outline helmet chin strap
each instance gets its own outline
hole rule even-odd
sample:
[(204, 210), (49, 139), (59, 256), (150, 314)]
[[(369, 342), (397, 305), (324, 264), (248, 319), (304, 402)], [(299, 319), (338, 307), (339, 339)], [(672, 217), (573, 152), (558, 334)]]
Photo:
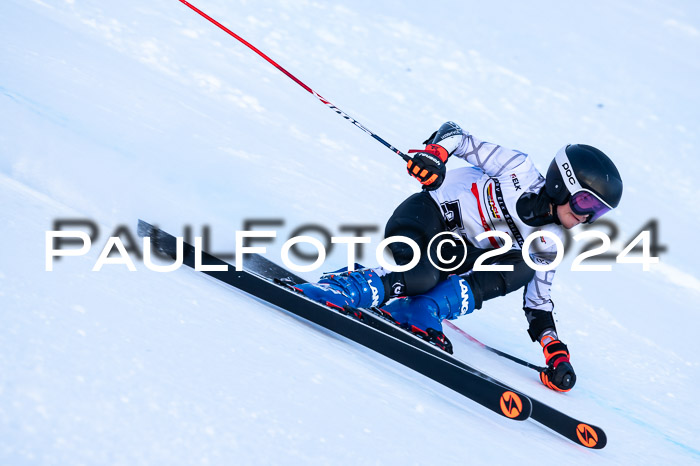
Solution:
[(556, 206), (552, 198), (548, 196), (544, 187), (537, 193), (530, 192), (522, 195), (517, 202), (516, 207), (517, 212), (523, 222), (530, 226), (542, 226), (553, 223), (560, 224), (559, 220), (556, 213)]
[[(553, 222), (558, 225), (562, 225), (560, 219), (558, 215), (558, 206), (555, 202), (552, 201), (551, 205)], [(558, 205), (566, 205), (570, 201), (571, 197), (570, 193), (569, 195), (567, 195), (563, 203)]]
[(557, 208), (558, 206), (552, 203), (552, 215), (554, 223), (558, 225), (561, 225), (561, 222), (558, 216), (558, 210)]

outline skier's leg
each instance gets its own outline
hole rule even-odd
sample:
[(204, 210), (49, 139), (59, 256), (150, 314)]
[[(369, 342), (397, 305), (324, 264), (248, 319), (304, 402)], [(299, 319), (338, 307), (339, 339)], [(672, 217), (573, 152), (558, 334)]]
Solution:
[[(402, 297), (391, 301), (381, 309), (398, 323), (451, 353), (451, 344), (442, 331), (441, 320), (472, 312), (474, 299), (466, 281), (457, 276), (440, 271), (431, 263), (429, 256), (436, 262), (438, 257), (435, 250), (440, 241), (434, 241), (429, 252), (428, 247), (432, 239), (439, 234), (447, 231), (442, 212), (429, 194), (424, 192), (411, 196), (398, 207), (387, 223), (384, 237), (397, 236), (406, 236), (417, 243), (421, 252), (420, 258), (416, 266), (405, 272), (388, 272), (382, 278), (387, 294), (387, 299)], [(399, 265), (409, 264), (413, 258), (413, 250), (406, 243), (395, 242), (390, 246), (395, 262)], [(452, 252), (459, 258), (464, 256), (464, 249)], [(382, 273), (384, 269), (377, 269), (377, 273)]]
[(349, 306), (354, 307), (369, 307), (381, 305), (384, 301), (385, 292), (381, 277), (372, 269), (361, 268), (349, 273), (346, 268), (335, 272), (323, 275), (317, 283), (304, 283), (295, 287), (313, 300), (326, 304), (341, 307)]
[(468, 283), (474, 296), (476, 310), (480, 309), (484, 301), (508, 294), (521, 288), (531, 281), (536, 272), (523, 261), (521, 250), (512, 250), (504, 254), (487, 259), (483, 264), (490, 265), (513, 265), (513, 270), (508, 272), (504, 271), (475, 271), (471, 270), (476, 259), (482, 254), (490, 250), (484, 249), (471, 248), (468, 252), (464, 267), (457, 271)]
[[(440, 279), (440, 273), (429, 262), (426, 252), (429, 242), (435, 234), (445, 230), (441, 212), (428, 193), (422, 192), (411, 196), (399, 205), (387, 223), (386, 236), (406, 236), (417, 243), (421, 252), (420, 260), (417, 266), (406, 272), (390, 272), (380, 267), (372, 269), (363, 268), (351, 273), (342, 270), (334, 273), (324, 275), (317, 283), (309, 283), (297, 286), (301, 291), (314, 300), (339, 306), (368, 307), (381, 305), (392, 297), (424, 292), (434, 287)], [(413, 259), (413, 252), (409, 245), (396, 241), (389, 246), (398, 265), (405, 265)]]
[[(441, 322), (445, 319), (454, 319), (480, 308), (485, 300), (505, 295), (522, 287), (532, 279), (534, 272), (523, 260), (520, 250), (513, 250), (501, 255), (485, 260), (485, 265), (502, 264), (513, 265), (513, 271), (508, 272), (496, 271), (482, 271), (476, 272), (471, 270), (477, 258), (489, 250), (468, 246), (464, 265), (457, 270), (455, 275), (450, 275), (444, 280), (445, 273), (438, 285), (426, 292), (403, 299), (398, 299), (390, 302), (382, 309), (390, 314), (399, 323), (407, 326), (414, 325), (423, 329), (432, 328), (441, 331)], [(463, 257), (464, 251), (460, 245), (446, 252), (445, 257)]]
[[(441, 211), (430, 195), (426, 192), (420, 192), (409, 197), (397, 207), (387, 223), (385, 229), (385, 237), (400, 236), (405, 236), (416, 242), (420, 251), (420, 258), (416, 266), (404, 272), (391, 272), (381, 269), (376, 270), (381, 274), (387, 295), (387, 299), (399, 296), (409, 296), (423, 293), (433, 288), (441, 280), (441, 273), (430, 262), (428, 255), (428, 246), (432, 238), (447, 230)], [(401, 242), (393, 242), (389, 246), (395, 262), (399, 265), (405, 265), (413, 261), (413, 250), (408, 244)]]

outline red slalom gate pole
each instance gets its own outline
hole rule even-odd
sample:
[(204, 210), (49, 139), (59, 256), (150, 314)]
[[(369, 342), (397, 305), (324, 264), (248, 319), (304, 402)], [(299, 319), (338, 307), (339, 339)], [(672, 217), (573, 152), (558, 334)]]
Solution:
[(409, 156), (397, 149), (375, 133), (371, 131), (359, 122), (341, 110), (301, 81), (261, 51), (244, 39), (199, 9), (185, 0), (178, 0), (182, 3), (221, 29), (225, 32), (245, 45), (256, 53), (308, 92), (314, 96), (331, 109), (382, 144), (393, 152), (397, 154), (406, 161), (411, 160)]

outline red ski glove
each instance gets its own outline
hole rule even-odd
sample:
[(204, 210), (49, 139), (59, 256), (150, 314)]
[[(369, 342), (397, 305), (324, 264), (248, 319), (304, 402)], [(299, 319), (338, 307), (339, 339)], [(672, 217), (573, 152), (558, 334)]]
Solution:
[(552, 340), (543, 346), (543, 350), (547, 366), (540, 374), (540, 378), (543, 384), (549, 388), (556, 391), (566, 392), (572, 389), (576, 381), (576, 376), (570, 362), (570, 356), (567, 346), (559, 340)]
[(429, 190), (433, 190), (439, 188), (443, 181), (446, 171), (445, 164), (449, 156), (447, 150), (441, 146), (436, 144), (428, 144), (425, 149), (419, 150), (409, 150), (408, 153), (415, 153), (412, 159), (407, 162), (407, 169), (409, 174), (417, 179)]

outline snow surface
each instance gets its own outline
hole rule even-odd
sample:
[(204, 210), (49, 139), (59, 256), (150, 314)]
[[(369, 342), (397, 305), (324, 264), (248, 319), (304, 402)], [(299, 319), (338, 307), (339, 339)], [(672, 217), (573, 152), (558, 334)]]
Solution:
[[(268, 63), (176, 1), (10, 0), (0, 2), (0, 239), (0, 464), (521, 464), (700, 464), (698, 405), (699, 365), (700, 255), (693, 242), (700, 213), (697, 184), (700, 119), (700, 4), (690, 1), (546, 2), (418, 2), (200, 1), (195, 4), (240, 34), (343, 110), (402, 150), (416, 147), (443, 121), (454, 120), (480, 137), (528, 152), (543, 171), (560, 145), (573, 142), (591, 143), (613, 156), (623, 176), (626, 191), (619, 209), (608, 216), (620, 229), (618, 252), (649, 219), (659, 219), (660, 240), (668, 249), (649, 273), (637, 265), (617, 264), (610, 273), (566, 272), (574, 255), (565, 261), (555, 283), (558, 326), (579, 376), (576, 388), (565, 396), (545, 389), (533, 372), (487, 353), (448, 329), (459, 357), (538, 399), (607, 430), (610, 444), (602, 451), (587, 451), (531, 421), (518, 423), (501, 418), (436, 383), (348, 341), (186, 270), (163, 274), (113, 264), (90, 272), (111, 231), (142, 218), (177, 234), (187, 225), (212, 227), (212, 251), (233, 251), (235, 233), (246, 219), (281, 218), (286, 222), (267, 255), (278, 263), (281, 244), (297, 226), (322, 223), (337, 235), (344, 224), (383, 224), (398, 203), (418, 188), (399, 158), (331, 112)], [(541, 364), (541, 350), (528, 339), (518, 292), (456, 321), (459, 326), (486, 343)], [(101, 232), (88, 256), (58, 260), (52, 273), (44, 271), (44, 234), (58, 218), (94, 219)], [(327, 259), (327, 269), (343, 265), (344, 254), (338, 249)]]

